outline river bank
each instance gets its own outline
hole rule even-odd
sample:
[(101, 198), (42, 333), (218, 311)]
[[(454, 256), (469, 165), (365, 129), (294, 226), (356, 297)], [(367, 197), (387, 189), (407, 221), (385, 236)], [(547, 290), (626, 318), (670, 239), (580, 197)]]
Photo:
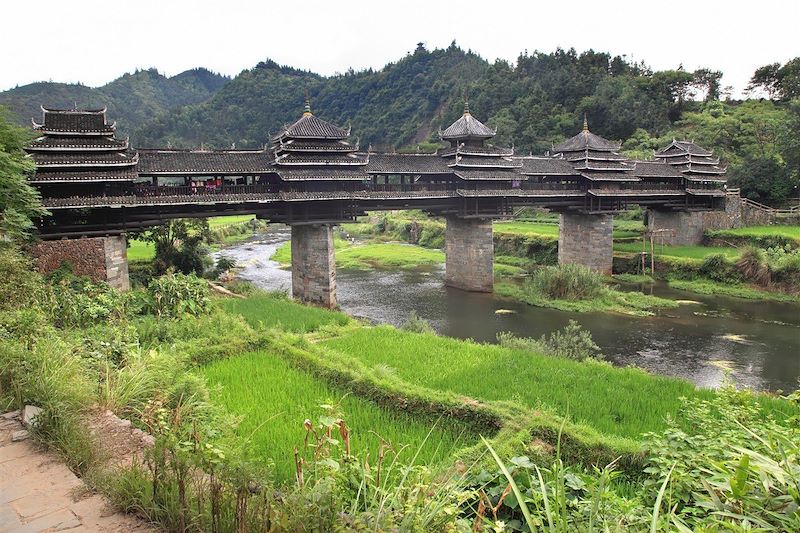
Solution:
[[(458, 338), (471, 338), (481, 342), (496, 342), (497, 332), (510, 331), (520, 336), (537, 338), (564, 327), (571, 318), (590, 331), (608, 359), (618, 366), (635, 365), (655, 373), (687, 379), (702, 387), (718, 387), (729, 372), (735, 384), (761, 390), (794, 390), (800, 371), (795, 354), (800, 352), (800, 317), (794, 304), (766, 301), (749, 301), (720, 296), (704, 295), (677, 290), (660, 281), (653, 284), (624, 284), (622, 289), (682, 302), (679, 307), (658, 311), (651, 317), (619, 319), (618, 315), (603, 313), (575, 313), (535, 307), (487, 294), (470, 293), (445, 287), (443, 267), (439, 264), (421, 271), (405, 269), (338, 269), (337, 274), (338, 298), (341, 309), (350, 315), (374, 322), (402, 326), (413, 311), (442, 334)], [(289, 228), (276, 226), (249, 242), (226, 248), (224, 253), (239, 265), (238, 276), (265, 290), (291, 291), (291, 272), (269, 258), (289, 239)]]

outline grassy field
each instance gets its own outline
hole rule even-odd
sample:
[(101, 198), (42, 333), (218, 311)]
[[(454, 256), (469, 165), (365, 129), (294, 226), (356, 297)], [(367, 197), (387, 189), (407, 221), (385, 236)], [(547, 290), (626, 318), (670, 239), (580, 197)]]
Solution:
[[(400, 331), (388, 326), (380, 326), (373, 328), (363, 328), (324, 342), (327, 346), (360, 360), (367, 365), (390, 367), (392, 372), (404, 380), (434, 389), (445, 390), (483, 400), (515, 400), (533, 409), (546, 408), (565, 415), (604, 434), (637, 439), (645, 432), (656, 431), (665, 427), (665, 418), (677, 412), (681, 397), (710, 397), (714, 391), (698, 389), (688, 382), (652, 375), (634, 368), (616, 368), (601, 362), (577, 362), (548, 356), (511, 350), (495, 345), (483, 345), (455, 339)], [(785, 404), (765, 398), (764, 403), (768, 410), (782, 408)]]
[(800, 299), (796, 296), (784, 293), (764, 290), (737, 283), (722, 283), (704, 279), (700, 280), (683, 280), (673, 279), (668, 281), (670, 287), (702, 294), (707, 294), (728, 296), (756, 300), (768, 300), (786, 302), (798, 302)]
[[(558, 237), (559, 231), (558, 219), (551, 221), (520, 221), (500, 222), (494, 223), (494, 229), (495, 233), (528, 236), (543, 236)], [(642, 223), (637, 221), (615, 220), (614, 225), (613, 235), (615, 239), (633, 238), (640, 235), (644, 229)]]
[(286, 298), (275, 295), (261, 293), (250, 296), (246, 299), (220, 299), (220, 304), (225, 310), (241, 315), (252, 325), (262, 324), (267, 327), (277, 327), (286, 331), (297, 332), (308, 332), (313, 331), (324, 325), (330, 324), (345, 325), (350, 321), (349, 317), (343, 313), (316, 307), (302, 305)]
[[(153, 244), (149, 242), (145, 242), (134, 239), (128, 240), (129, 246), (127, 252), (129, 261), (148, 261), (153, 259), (155, 255), (155, 249)], [(209, 227), (213, 230), (231, 224), (246, 222), (255, 218), (255, 215), (238, 215), (234, 216), (229, 216), (213, 217), (208, 219)], [(226, 243), (233, 243), (250, 237), (250, 235), (245, 234), (232, 236), (226, 238)]]
[(768, 225), (770, 226), (754, 226), (725, 230), (714, 231), (714, 234), (722, 236), (726, 235), (740, 237), (761, 237), (777, 235), (800, 241), (800, 226)]
[[(436, 424), (411, 417), (400, 411), (387, 411), (369, 401), (330, 387), (309, 375), (292, 367), (279, 357), (267, 352), (257, 352), (223, 360), (204, 368), (202, 372), (212, 385), (218, 385), (222, 388), (214, 395), (215, 401), (243, 419), (237, 430), (238, 436), (251, 441), (253, 454), (274, 460), (276, 476), (280, 481), (290, 481), (294, 474), (294, 448), (302, 451), (306, 432), (302, 424), (306, 418), (315, 423), (324, 415), (343, 419), (352, 431), (352, 451), (363, 458), (368, 451), (371, 464), (377, 465), (379, 444), (382, 439), (397, 448), (404, 462), (410, 463), (418, 451), (417, 463), (433, 465), (449, 456), (458, 449), (473, 442), (475, 436), (465, 434), (453, 423), (440, 421)], [(338, 433), (333, 436), (343, 446)], [(322, 405), (329, 405), (334, 409), (325, 409)]]
[[(405, 268), (409, 269), (427, 267), (444, 263), (445, 257), (443, 251), (399, 243), (373, 243), (353, 245), (346, 241), (335, 238), (336, 262), (337, 268), (366, 269), (374, 267), (387, 268)], [(271, 259), (287, 266), (291, 263), (291, 244), (287, 242), (274, 253)]]
[[(740, 253), (740, 249), (729, 247), (711, 247), (688, 245), (684, 246), (656, 245), (655, 250), (656, 257), (660, 256), (665, 256), (698, 259), (703, 259), (708, 256), (715, 254), (721, 254), (730, 259), (734, 259), (738, 257)], [(630, 243), (614, 243), (614, 251), (633, 253), (640, 253), (642, 250), (642, 242), (632, 242)], [(646, 249), (649, 252), (650, 247), (648, 242)]]
[(129, 246), (127, 250), (128, 261), (147, 261), (153, 259), (155, 255), (155, 248), (153, 243), (136, 240), (133, 239), (128, 241)]

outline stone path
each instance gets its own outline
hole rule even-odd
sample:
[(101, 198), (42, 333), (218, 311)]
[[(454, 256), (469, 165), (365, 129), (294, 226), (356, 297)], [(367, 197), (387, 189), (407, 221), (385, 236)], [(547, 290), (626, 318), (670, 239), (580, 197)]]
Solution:
[[(18, 413), (9, 413), (0, 417), (0, 533), (53, 532), (57, 531), (84, 532), (123, 532), (142, 533), (155, 531), (134, 517), (115, 512), (100, 495), (94, 493), (68, 469), (61, 459), (51, 453), (40, 450), (31, 440), (26, 438)], [(24, 440), (14, 441), (12, 435)]]

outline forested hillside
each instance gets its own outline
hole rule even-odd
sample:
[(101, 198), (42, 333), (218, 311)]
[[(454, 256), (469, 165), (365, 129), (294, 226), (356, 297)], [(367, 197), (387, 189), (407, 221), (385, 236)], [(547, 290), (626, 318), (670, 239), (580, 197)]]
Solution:
[(0, 104), (10, 110), (12, 118), (23, 124), (30, 124), (30, 118), (41, 118), (40, 105), (58, 108), (86, 107), (91, 108), (108, 107), (110, 119), (117, 121), (119, 131), (123, 134), (132, 134), (146, 122), (165, 112), (184, 105), (200, 103), (208, 99), (227, 82), (228, 78), (199, 67), (169, 78), (152, 69), (128, 73), (102, 87), (92, 88), (83, 85), (48, 82), (40, 82), (14, 88), (0, 93)]
[(446, 49), (427, 50), (421, 45), (411, 54), (378, 70), (352, 71), (327, 77), (265, 61), (229, 80), (200, 68), (168, 79), (153, 70), (128, 74), (99, 89), (52, 83), (34, 84), (0, 93), (0, 105), (5, 104), (23, 121), (39, 114), (39, 103), (54, 106), (107, 106), (123, 132), (130, 133), (135, 146), (215, 147), (260, 148), (281, 126), (298, 118), (307, 90), (314, 113), (341, 126), (351, 125), (353, 138), (376, 149), (429, 150), (436, 148), (438, 128), (447, 126), (461, 114), (465, 94), (475, 115), (498, 130), (496, 144), (514, 145), (518, 153), (542, 154), (553, 145), (578, 131), (585, 113), (594, 132), (611, 139), (622, 140), (628, 156), (646, 158), (674, 137), (693, 139), (720, 155), (733, 184), (742, 186), (745, 195), (764, 203), (785, 203), (797, 195), (800, 154), (800, 59), (761, 67), (754, 73), (752, 84), (772, 99), (731, 100), (721, 83), (722, 73), (713, 69), (652, 71), (647, 65), (602, 52), (565, 50), (521, 54), (513, 63), (501, 60), (492, 63), (453, 44)]

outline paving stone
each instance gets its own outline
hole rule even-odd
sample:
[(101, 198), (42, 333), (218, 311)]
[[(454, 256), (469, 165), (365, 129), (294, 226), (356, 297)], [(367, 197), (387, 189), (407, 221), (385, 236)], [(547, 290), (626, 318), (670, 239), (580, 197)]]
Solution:
[(29, 432), (26, 430), (18, 430), (11, 433), (11, 439), (13, 442), (17, 442), (25, 440), (29, 438), (30, 436)]
[(42, 412), (42, 409), (36, 406), (30, 405), (26, 405), (22, 412), (22, 422), (25, 427), (30, 428), (35, 422), (36, 417)]
[(0, 415), (0, 418), (7, 420), (12, 419), (17, 419), (20, 415), (20, 411), (18, 410), (14, 410)]

